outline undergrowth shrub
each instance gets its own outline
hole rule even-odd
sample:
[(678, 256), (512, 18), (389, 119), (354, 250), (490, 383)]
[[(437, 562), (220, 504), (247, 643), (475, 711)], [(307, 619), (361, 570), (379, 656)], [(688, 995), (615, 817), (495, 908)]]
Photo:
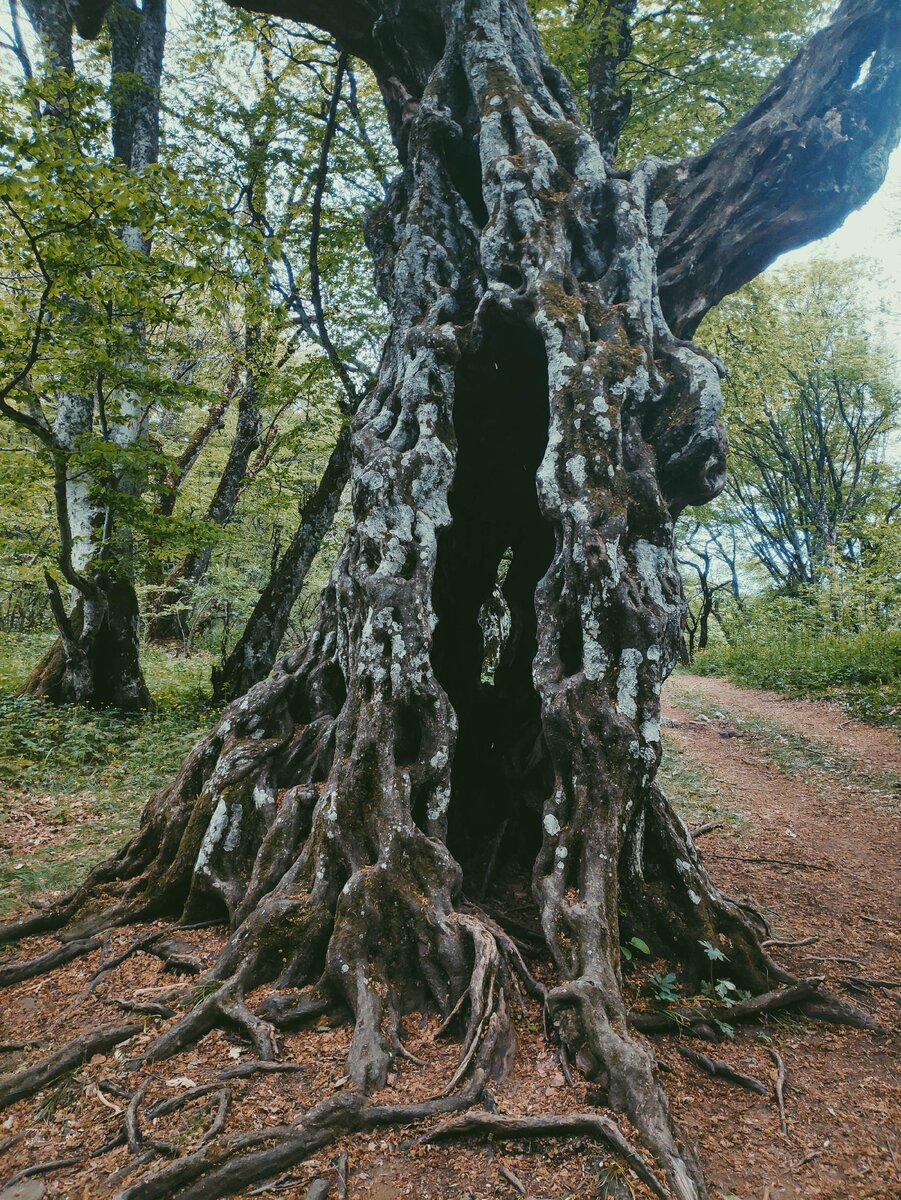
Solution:
[(843, 703), (854, 714), (869, 720), (887, 723), (901, 723), (901, 630), (868, 630), (853, 635), (819, 632), (778, 620), (778, 609), (768, 624), (759, 620), (748, 620), (730, 630), (731, 644), (719, 639), (705, 652), (697, 655), (691, 669), (698, 674), (723, 674), (739, 684), (776, 690), (793, 697), (831, 697)]
[(143, 663), (156, 708), (134, 717), (76, 706), (55, 707), (40, 699), (15, 693), (53, 635), (0, 635), (0, 915), (16, 910), (33, 894), (77, 885), (87, 869), (114, 849), (135, 830), (143, 805), (156, 790), (175, 775), (186, 754), (211, 723), (208, 695), (210, 655), (177, 658), (161, 650), (149, 649)]

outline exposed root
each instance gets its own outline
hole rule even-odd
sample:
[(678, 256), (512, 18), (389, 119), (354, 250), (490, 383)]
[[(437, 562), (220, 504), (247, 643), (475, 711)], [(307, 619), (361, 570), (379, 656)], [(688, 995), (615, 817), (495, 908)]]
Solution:
[(671, 1194), (679, 1200), (697, 1200), (707, 1195), (699, 1164), (690, 1146), (680, 1147), (670, 1118), (666, 1096), (656, 1076), (652, 1057), (643, 1045), (629, 1037), (622, 1014), (608, 1010), (605, 990), (597, 980), (587, 977), (552, 989), (548, 994), (548, 1006), (561, 1032), (565, 1044), (575, 1049), (577, 1065), (593, 1078), (603, 1071), (607, 1078), (610, 1107), (627, 1114), (639, 1132), (642, 1142), (664, 1170)]
[(257, 1014), (260, 1018), (281, 1029), (297, 1028), (306, 1023), (334, 1011), (335, 1003), (325, 992), (315, 987), (309, 987), (299, 994), (275, 993), (266, 998), (257, 1009)]
[(771, 1088), (760, 1080), (736, 1070), (729, 1064), (719, 1060), (715, 1060), (683, 1044), (676, 1045), (677, 1051), (682, 1057), (713, 1077), (726, 1079), (741, 1087), (761, 1095), (769, 1095)]
[[(501, 953), (497, 941), (484, 926), (473, 918), (459, 914), (458, 921), (470, 931), (475, 952), (475, 963), (467, 992), (470, 1014), (463, 1048), (457, 1068), (442, 1094), (448, 1096), (466, 1075), (483, 1045), (502, 1036), (509, 1041), (513, 1031), (507, 1017), (501, 977), (502, 963)], [(501, 1078), (508, 1065), (496, 1060), (493, 1065), (495, 1078)]]
[(812, 935), (798, 940), (787, 940), (776, 938), (770, 938), (764, 939), (761, 943), (762, 947), (766, 949), (773, 948), (792, 948), (805, 946), (814, 944), (820, 940), (818, 935)]
[(443, 1123), (421, 1139), (427, 1143), (467, 1136), (477, 1136), (501, 1138), (525, 1138), (589, 1136), (604, 1142), (627, 1162), (641, 1180), (662, 1200), (671, 1200), (671, 1193), (653, 1172), (638, 1151), (632, 1146), (613, 1122), (602, 1115), (593, 1113), (512, 1117), (480, 1112), (471, 1112)]
[[(776, 968), (773, 974), (793, 982), (728, 1007), (679, 1005), (664, 1012), (624, 1012), (617, 972), (569, 981), (550, 989), (534, 976), (516, 939), (478, 906), (465, 902), (449, 913), (400, 905), (419, 935), (419, 961), (427, 994), (445, 1005), (441, 1034), (458, 1021), (463, 1029), (460, 1059), (441, 1096), (424, 1106), (383, 1109), (365, 1100), (396, 1057), (420, 1061), (406, 1050), (400, 1038), (401, 999), (369, 940), (356, 936), (388, 904), (386, 897), (364, 874), (363, 904), (330, 915), (324, 906), (283, 886), (266, 896), (230, 938), (215, 966), (188, 987), (197, 1002), (125, 1067), (129, 1070), (183, 1051), (216, 1027), (237, 1029), (252, 1045), (255, 1059), (221, 1073), (218, 1081), (147, 1109), (151, 1120), (206, 1097), (217, 1107), (193, 1153), (135, 1181), (121, 1193), (122, 1200), (156, 1196), (217, 1197), (270, 1178), (347, 1132), (419, 1119), (476, 1102), (473, 1087), (506, 1074), (515, 1048), (507, 1007), (515, 985), (542, 1004), (548, 1038), (557, 1042), (562, 1071), (572, 1081), (568, 1054), (591, 1078), (603, 1077), (611, 1106), (629, 1115), (664, 1175), (662, 1183), (610, 1122), (601, 1117), (534, 1118), (535, 1125), (507, 1126), (510, 1137), (586, 1134), (606, 1139), (660, 1195), (695, 1200), (706, 1195), (699, 1166), (673, 1129), (651, 1054), (629, 1035), (627, 1024), (643, 1032), (678, 1029), (702, 1033), (721, 1021), (747, 1020), (795, 1004), (814, 1015), (874, 1027), (865, 1013), (820, 992), (820, 978), (797, 980)], [(293, 1028), (325, 1015), (333, 1022), (349, 1018), (355, 1026), (350, 1063), (357, 1062), (359, 1095), (318, 1105), (303, 1122), (236, 1138), (222, 1138), (230, 1097), (225, 1081), (259, 1072), (297, 1070), (296, 1064), (278, 1062), (275, 1028)], [(771, 964), (748, 917), (712, 887), (691, 849), (690, 872), (681, 872), (674, 894), (685, 915), (707, 922), (691, 930), (726, 939), (730, 973), (739, 959), (753, 979), (772, 978)], [(31, 1094), (93, 1054), (140, 1031), (136, 1024), (78, 1040), (44, 1062), (0, 1081), (0, 1106)], [(200, 962), (187, 943), (172, 939), (173, 926), (140, 935), (113, 958), (103, 959), (88, 981), (89, 991), (135, 953), (152, 953), (173, 969), (195, 970)], [(157, 1155), (176, 1155), (175, 1146), (148, 1136), (140, 1123), (147, 1083), (126, 1098), (123, 1136), (135, 1157), (117, 1176), (122, 1181)], [(326, 967), (314, 984), (269, 995), (252, 1012), (245, 995), (281, 962), (281, 983), (294, 988), (324, 956)], [(80, 939), (33, 960), (35, 975), (97, 947), (97, 940)], [(173, 1014), (170, 1004), (97, 996), (102, 1002), (165, 1018)], [(714, 1063), (716, 1073), (759, 1092), (766, 1086)], [(705, 885), (703, 904), (679, 900), (680, 890)], [(460, 1132), (489, 1132), (484, 1115), (474, 1115)], [(322, 944), (322, 931), (333, 933), (317, 955), (311, 954), (304, 930)], [(465, 966), (465, 985), (449, 993), (448, 981), (459, 980)]]
[(300, 1065), (295, 1063), (254, 1060), (245, 1062), (221, 1072), (219, 1076), (221, 1080), (244, 1078), (256, 1073), (302, 1073), (307, 1069)]
[(347, 1194), (348, 1156), (346, 1152), (341, 1152), (336, 1163), (337, 1187), (337, 1200), (346, 1200)]
[(717, 820), (705, 823), (691, 829), (691, 836), (692, 840), (696, 840), (701, 837), (725, 826), (725, 822), (721, 820)]
[(828, 993), (820, 993), (815, 997), (804, 1002), (800, 1007), (800, 1011), (808, 1018), (833, 1024), (849, 1026), (879, 1033), (885, 1031), (870, 1013), (847, 1001)]
[(17, 1072), (0, 1077), (0, 1110), (20, 1100), (34, 1094), (64, 1074), (86, 1062), (92, 1055), (105, 1053), (114, 1047), (141, 1032), (144, 1026), (138, 1024), (130, 1024), (125, 1026), (108, 1027), (90, 1032), (73, 1040), (49, 1057)]
[(713, 1027), (717, 1021), (732, 1023), (756, 1018), (765, 1013), (799, 1005), (818, 994), (823, 977), (813, 977), (785, 987), (737, 1002), (730, 1006), (700, 1006), (674, 1005), (664, 1011), (646, 1012), (632, 1011), (629, 1016), (630, 1024), (645, 1033), (672, 1031), (676, 1029), (692, 1029), (698, 1026)]
[[(210, 927), (212, 921), (197, 924), (178, 927), (174, 926), (141, 935), (124, 950), (109, 960), (103, 957), (101, 963), (90, 977), (83, 997), (92, 994), (101, 979), (137, 952), (147, 952), (159, 958), (172, 970), (199, 974), (203, 965), (200, 960), (190, 954), (188, 945), (170, 937), (177, 927), (184, 930)], [(73, 938), (65, 931), (59, 935), (63, 940), (61, 945), (31, 959), (6, 960), (0, 966), (0, 988), (37, 977), (106, 945), (97, 937)]]
[(130, 1001), (120, 997), (104, 996), (97, 996), (98, 1002), (130, 1013), (167, 1019), (175, 1017), (177, 1011), (162, 1003), (156, 1002), (140, 1002)]
[[(95, 1158), (99, 1158), (122, 1145), (126, 1139), (124, 1133), (103, 1143), (96, 1149), (77, 1155), (32, 1165), (17, 1172), (4, 1181), (4, 1190), (11, 1189), (18, 1183), (25, 1179), (73, 1167)], [(7, 1143), (0, 1143), (0, 1153), (6, 1148)]]
[(163, 1031), (138, 1057), (127, 1061), (127, 1069), (134, 1070), (149, 1063), (166, 1059), (188, 1048), (220, 1024), (226, 1024), (233, 1009), (237, 985), (234, 980), (228, 982), (201, 1000), (173, 1026)]
[(871, 989), (882, 990), (880, 989), (891, 990), (901, 989), (901, 980), (895, 980), (876, 978), (867, 978), (859, 976), (847, 976), (842, 981), (843, 985), (849, 985), (854, 988), (860, 990)]
[(435, 1116), (465, 1108), (477, 1102), (487, 1078), (485, 1072), (477, 1072), (465, 1091), (451, 1097), (439, 1097), (416, 1104), (397, 1106), (371, 1105), (359, 1092), (348, 1092), (315, 1106), (292, 1125), (274, 1127), (250, 1134), (233, 1135), (203, 1148), (141, 1179), (118, 1195), (117, 1200), (209, 1200), (242, 1191), (257, 1182), (274, 1177), (341, 1137), (382, 1127), (417, 1123)]
[(8, 986), (35, 977), (98, 949), (101, 943), (97, 938), (69, 942), (31, 959), (18, 959), (0, 964), (0, 987)]
[(775, 1048), (769, 1047), (769, 1053), (778, 1070), (774, 1086), (774, 1091), (779, 1113), (781, 1133), (786, 1137), (788, 1132), (784, 1097), (784, 1088), (786, 1076), (784, 1063), (780, 1054)]
[[(261, 962), (277, 956), (288, 930), (293, 938), (297, 927), (278, 920), (287, 913), (306, 920), (314, 910), (304, 902), (268, 897), (233, 935), (216, 965), (199, 980), (193, 992), (198, 1001), (126, 1067), (130, 1069), (183, 1051), (215, 1027), (235, 1028), (250, 1040), (256, 1058), (221, 1073), (220, 1081), (149, 1107), (151, 1120), (208, 1096), (217, 1102), (212, 1121), (192, 1154), (128, 1185), (121, 1197), (186, 1196), (213, 1198), (270, 1178), (347, 1131), (422, 1119), (422, 1106), (385, 1110), (367, 1103), (365, 1096), (394, 1058), (418, 1060), (405, 1049), (400, 1038), (400, 1010), (389, 989), (376, 991), (371, 960), (353, 961), (346, 940), (319, 981), (298, 991), (275, 992), (251, 1012), (244, 993), (259, 980)], [(603, 1073), (612, 1107), (627, 1112), (666, 1176), (663, 1184), (639, 1156), (646, 1182), (661, 1195), (693, 1200), (706, 1194), (693, 1153), (677, 1141), (650, 1054), (628, 1035), (625, 1018), (610, 1001), (620, 993), (618, 979), (581, 979), (548, 990), (531, 972), (516, 940), (480, 908), (468, 903), (431, 926), (429, 937), (441, 937), (443, 961), (460, 963), (462, 947), (468, 947), (468, 982), (448, 1004), (439, 1034), (459, 1020), (464, 1026), (459, 1062), (438, 1102), (460, 1107), (462, 1095), (471, 1097), (473, 1084), (501, 1077), (509, 1068), (515, 1046), (507, 1008), (514, 982), (542, 1004), (549, 1038), (558, 1042), (563, 1073), (571, 1080), (567, 1049), (590, 1077)], [(222, 1139), (230, 1096), (224, 1080), (266, 1071), (292, 1071), (297, 1065), (278, 1062), (274, 1028), (293, 1028), (321, 1016), (355, 1021), (355, 1048), (377, 1046), (378, 1069), (363, 1075), (360, 1095), (311, 1109), (312, 1128), (299, 1123), (243, 1138)], [(817, 1006), (828, 1019), (874, 1025), (863, 1013), (819, 992), (820, 978), (797, 981), (730, 1006), (676, 1006), (664, 1012), (628, 1013), (628, 1023), (643, 1032), (679, 1028), (695, 1032), (798, 1004)], [(76, 1041), (46, 1061), (0, 1082), (0, 1105), (31, 1094), (91, 1055), (139, 1032), (141, 1026), (129, 1026)], [(534, 1126), (509, 1127), (510, 1135), (588, 1134), (606, 1139), (640, 1173), (633, 1150), (605, 1117), (536, 1118)], [(90, 990), (136, 952), (154, 953), (170, 966), (199, 963), (187, 943), (171, 942), (172, 927), (137, 936), (124, 951), (100, 964), (89, 980)], [(119, 1173), (120, 1181), (159, 1154), (174, 1156), (176, 1147), (146, 1135), (139, 1120), (147, 1083), (127, 1099), (124, 1137), (136, 1158)], [(167, 1005), (106, 997), (102, 1001), (164, 1017), (173, 1013)], [(745, 917), (722, 901), (731, 924), (730, 956), (737, 936), (753, 937)], [(350, 965), (344, 976), (369, 982), (365, 988), (335, 988), (335, 962)], [(714, 1072), (759, 1092), (766, 1086), (716, 1063)], [(486, 1132), (488, 1127), (481, 1114), (458, 1126), (462, 1132)], [(78, 955), (40, 956), (44, 971)], [(431, 993), (441, 995), (442, 982), (434, 974), (428, 978)], [(719, 896), (712, 891), (711, 908), (719, 913)], [(61, 947), (82, 949), (84, 940)]]
[(126, 1109), (124, 1122), (126, 1138), (129, 1149), (136, 1154), (150, 1150), (171, 1156), (179, 1154), (177, 1148), (170, 1143), (146, 1136), (141, 1129), (139, 1122), (139, 1110), (151, 1081), (147, 1078), (140, 1086), (131, 1098)]

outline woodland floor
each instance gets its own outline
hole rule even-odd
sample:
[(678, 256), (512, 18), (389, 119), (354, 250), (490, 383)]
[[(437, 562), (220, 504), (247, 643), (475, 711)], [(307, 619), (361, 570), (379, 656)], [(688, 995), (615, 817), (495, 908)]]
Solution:
[[(871, 983), (901, 981), (898, 871), (901, 745), (896, 733), (855, 723), (838, 707), (740, 689), (720, 679), (679, 675), (667, 685), (664, 728), (668, 754), (664, 783), (690, 825), (723, 822), (698, 841), (715, 881), (733, 895), (751, 895), (771, 920), (775, 938), (817, 941), (774, 952), (798, 975), (826, 975), (829, 986), (875, 1012), (885, 1029), (897, 1028), (901, 990)], [(654, 1039), (676, 1118), (698, 1145), (712, 1196), (759, 1200), (869, 1200), (901, 1196), (901, 1139), (897, 1047), (891, 1036), (835, 1027), (772, 1013), (764, 1024), (735, 1028), (733, 1040), (691, 1046), (767, 1082), (775, 1076), (770, 1047), (785, 1060), (787, 1134), (783, 1135), (775, 1102), (701, 1073), (678, 1054), (675, 1035)], [(245, 1191), (302, 1200), (315, 1179), (329, 1181), (328, 1197), (339, 1196), (333, 1164), (341, 1152), (348, 1154), (347, 1196), (357, 1200), (459, 1200), (517, 1196), (515, 1177), (533, 1200), (646, 1197), (643, 1187), (619, 1169), (604, 1147), (581, 1139), (504, 1143), (409, 1144), (422, 1130), (401, 1129), (346, 1139), (273, 1186)], [(0, 1200), (107, 1197), (142, 1173), (121, 1174), (136, 1158), (126, 1145), (81, 1165), (3, 1188), (19, 1170), (98, 1147), (119, 1132), (126, 1100), (97, 1086), (108, 1080), (130, 1093), (141, 1081), (123, 1071), (120, 1062), (149, 1041), (161, 1023), (150, 1018), (145, 1032), (109, 1055), (97, 1057), (36, 1095), (0, 1113), (0, 1165)], [(109, 975), (92, 998), (83, 996), (85, 983), (101, 952), (0, 992), (0, 1043), (39, 1043), (34, 1049), (0, 1052), (0, 1073), (13, 1070), (95, 1026), (129, 1019), (108, 1004), (113, 996), (145, 1001), (177, 981), (158, 959), (138, 953)], [(231, 1079), (226, 1132), (279, 1124), (346, 1086), (344, 1059), (350, 1031), (326, 1026), (279, 1037), (283, 1060), (299, 1063), (298, 1072)], [(542, 1038), (540, 1013), (530, 1003), (517, 1016), (520, 1049), (514, 1074), (495, 1090), (501, 1113), (575, 1112), (591, 1107), (592, 1091), (578, 1081), (572, 1091)], [(216, 1031), (191, 1052), (142, 1071), (149, 1084), (143, 1108), (210, 1081), (253, 1058), (247, 1045)], [(454, 1069), (458, 1046), (416, 1019), (409, 1021), (404, 1041), (428, 1066), (402, 1065), (378, 1099), (401, 1104), (439, 1092)], [(49, 799), (30, 808), (30, 821), (0, 824), (0, 855), (22, 861), (58, 836)], [(204, 1097), (145, 1127), (150, 1134), (188, 1151), (195, 1147), (215, 1112)], [(648, 1005), (647, 974), (672, 969), (636, 954), (628, 974), (635, 1002)], [(507, 880), (495, 904), (529, 921), (526, 885)], [(184, 934), (209, 959), (219, 943), (218, 930)], [(108, 939), (107, 958), (132, 942), (134, 930), (121, 930)], [(35, 952), (54, 943), (34, 938), (29, 948)]]

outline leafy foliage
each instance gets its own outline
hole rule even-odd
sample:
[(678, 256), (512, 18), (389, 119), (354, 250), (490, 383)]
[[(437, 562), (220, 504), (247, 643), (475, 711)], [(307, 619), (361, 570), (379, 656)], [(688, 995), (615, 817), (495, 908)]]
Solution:
[(790, 593), (803, 586), (826, 583), (831, 573), (864, 568), (874, 575), (889, 544), (884, 533), (901, 503), (901, 478), (887, 460), (888, 445), (901, 417), (901, 389), (884, 342), (873, 330), (857, 283), (866, 264), (819, 261), (801, 272), (781, 272), (760, 280), (724, 302), (706, 322), (701, 335), (728, 365), (725, 412), (731, 435), (731, 473), (724, 510), (743, 526), (753, 555), (779, 588)]
[[(150, 651), (146, 659), (147, 674), (157, 707), (140, 717), (124, 717), (111, 711), (90, 710), (75, 705), (55, 708), (38, 699), (14, 694), (31, 664), (48, 643), (49, 635), (0, 635), (0, 912), (13, 910), (32, 894), (76, 885), (88, 869), (132, 832), (145, 801), (171, 776), (208, 724), (208, 655), (178, 658), (161, 651)], [(1, 849), (13, 822), (26, 829), (34, 828), (37, 817), (54, 831), (53, 841), (37, 841), (26, 857)]]
[(724, 302), (702, 327), (702, 335), (730, 369), (724, 396), (731, 443), (731, 474), (725, 495), (708, 509), (687, 513), (680, 524), (691, 630), (711, 622), (710, 641), (700, 641), (693, 669), (727, 674), (741, 684), (774, 688), (790, 695), (834, 695), (860, 715), (879, 721), (899, 718), (898, 610), (901, 599), (901, 534), (897, 520), (901, 482), (892, 457), (901, 411), (897, 368), (861, 294), (860, 283), (870, 268), (864, 263), (820, 262), (803, 270), (776, 272)]
[(822, 696), (837, 699), (856, 715), (882, 723), (901, 723), (901, 630), (869, 630), (855, 635), (822, 633), (811, 627), (806, 613), (799, 614), (799, 605), (768, 598), (767, 605), (753, 605), (745, 621), (731, 630), (731, 641), (715, 641), (706, 653), (697, 657), (692, 668), (700, 674), (724, 674), (740, 684), (777, 690), (791, 696)]
[[(702, 151), (753, 104), (782, 65), (793, 55), (829, 6), (818, 0), (674, 0), (667, 4), (641, 0), (633, 26), (634, 49), (620, 71), (622, 84), (632, 95), (632, 109), (621, 140), (620, 158), (629, 165), (647, 153), (669, 158)], [(606, 0), (531, 0), (549, 52), (587, 106), (587, 67), (592, 48), (598, 38), (610, 40), (615, 23)]]

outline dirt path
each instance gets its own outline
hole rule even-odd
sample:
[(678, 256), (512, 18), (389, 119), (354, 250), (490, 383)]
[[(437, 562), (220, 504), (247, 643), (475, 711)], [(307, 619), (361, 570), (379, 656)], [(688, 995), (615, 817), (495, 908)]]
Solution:
[[(664, 695), (665, 736), (713, 782), (741, 820), (704, 836), (698, 844), (715, 879), (728, 893), (753, 896), (772, 922), (774, 936), (788, 940), (818, 937), (813, 945), (775, 951), (786, 966), (801, 975), (826, 975), (829, 986), (875, 1012), (886, 1027), (897, 1027), (899, 990), (854, 984), (855, 979), (901, 980), (899, 880), (901, 742), (893, 732), (860, 725), (833, 705), (785, 700), (770, 693), (742, 689), (720, 679), (682, 676), (670, 680)], [(769, 1109), (715, 1083), (700, 1097), (694, 1089), (677, 1108), (702, 1145), (705, 1161), (716, 1163), (710, 1178), (727, 1194), (773, 1200), (901, 1197), (901, 1178), (891, 1159), (899, 1159), (897, 1064), (890, 1037), (813, 1025), (788, 1019), (776, 1039), (789, 1072), (788, 1137), (781, 1136)], [(765, 1049), (754, 1035), (741, 1033), (735, 1045), (739, 1060), (766, 1063)], [(805, 1155), (817, 1156), (799, 1167)]]
[(821, 743), (844, 755), (863, 760), (873, 772), (901, 772), (901, 735), (889, 728), (876, 727), (853, 719), (836, 703), (825, 701), (791, 700), (771, 691), (743, 688), (724, 679), (712, 676), (674, 675), (666, 685), (666, 696), (669, 703), (677, 706), (691, 696), (717, 709), (728, 708), (743, 715), (772, 722), (788, 730)]

